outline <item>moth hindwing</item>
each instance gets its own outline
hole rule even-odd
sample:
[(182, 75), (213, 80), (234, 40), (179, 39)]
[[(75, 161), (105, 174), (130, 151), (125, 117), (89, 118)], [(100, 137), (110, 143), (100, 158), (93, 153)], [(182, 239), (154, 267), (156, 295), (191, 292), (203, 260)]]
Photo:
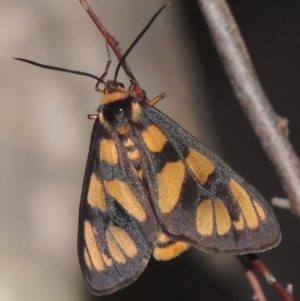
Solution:
[(81, 269), (92, 292), (99, 295), (112, 293), (136, 280), (146, 266), (152, 253), (157, 260), (168, 260), (177, 256), (191, 245), (206, 252), (221, 252), (231, 254), (242, 254), (264, 251), (277, 245), (281, 237), (279, 225), (272, 210), (261, 194), (233, 171), (215, 155), (168, 117), (158, 110), (153, 105), (160, 97), (149, 103), (143, 98), (139, 99), (129, 90), (125, 90), (123, 85), (115, 80), (105, 83), (103, 103), (98, 109), (93, 130), (83, 187), (80, 209), (78, 247)]

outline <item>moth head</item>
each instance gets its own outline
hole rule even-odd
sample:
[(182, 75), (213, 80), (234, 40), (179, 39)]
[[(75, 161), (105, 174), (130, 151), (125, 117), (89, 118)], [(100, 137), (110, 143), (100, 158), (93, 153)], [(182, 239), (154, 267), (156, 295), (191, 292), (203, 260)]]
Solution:
[(115, 80), (108, 80), (105, 84), (105, 86), (103, 90), (99, 91), (103, 96), (103, 97), (102, 101), (103, 105), (108, 105), (107, 104), (124, 100), (131, 96), (133, 87), (131, 85), (128, 90), (126, 90), (124, 84), (119, 82)]

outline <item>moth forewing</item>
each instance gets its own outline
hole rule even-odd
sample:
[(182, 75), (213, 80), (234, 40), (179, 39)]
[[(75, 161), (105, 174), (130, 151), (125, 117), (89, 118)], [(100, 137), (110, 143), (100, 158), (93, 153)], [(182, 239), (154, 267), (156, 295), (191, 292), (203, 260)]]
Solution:
[(108, 129), (101, 123), (100, 118), (96, 118), (94, 126), (83, 187), (80, 209), (78, 243), (79, 258), (82, 271), (91, 290), (97, 294), (107, 294), (119, 289), (133, 282), (145, 268), (153, 250), (156, 237), (158, 224), (149, 202), (145, 188), (126, 155), (126, 149), (112, 128)]
[(214, 154), (167, 116), (155, 108), (146, 104), (142, 104), (142, 112), (136, 133), (139, 137), (142, 156), (147, 161), (145, 175), (147, 179), (147, 186), (152, 188), (149, 191), (156, 213), (159, 222), (163, 229), (173, 238), (184, 239), (201, 250), (212, 252), (221, 252), (233, 254), (245, 254), (251, 252), (260, 252), (276, 246), (280, 241), (281, 237), (279, 224), (270, 206), (258, 191), (239, 176)]

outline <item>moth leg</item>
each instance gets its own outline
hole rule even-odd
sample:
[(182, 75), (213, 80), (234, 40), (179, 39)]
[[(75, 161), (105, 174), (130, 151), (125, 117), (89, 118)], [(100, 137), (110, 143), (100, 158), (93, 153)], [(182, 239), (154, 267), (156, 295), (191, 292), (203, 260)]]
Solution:
[(134, 91), (136, 84), (137, 83), (133, 80), (130, 80), (131, 84), (128, 90), (129, 94), (132, 94)]
[(97, 114), (90, 114), (86, 117), (88, 117), (88, 119), (93, 120), (93, 119), (97, 119), (99, 115)]
[(163, 93), (159, 95), (153, 99), (148, 103), (149, 105), (153, 106), (157, 103), (162, 99), (166, 97), (166, 95), (167, 94)]
[(95, 86), (95, 91), (103, 95), (104, 93), (104, 91), (99, 88), (100, 83), (105, 84), (105, 78), (108, 72), (111, 62), (111, 54), (109, 50), (108, 44), (106, 42), (107, 52), (107, 62), (104, 73), (101, 75), (97, 82)]

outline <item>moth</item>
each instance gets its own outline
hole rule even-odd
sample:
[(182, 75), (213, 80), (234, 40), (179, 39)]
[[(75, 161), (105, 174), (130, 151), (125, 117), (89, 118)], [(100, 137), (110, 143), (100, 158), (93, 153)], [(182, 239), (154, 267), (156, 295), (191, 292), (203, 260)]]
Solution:
[[(166, 95), (162, 94), (150, 101), (144, 96), (138, 98), (134, 92), (135, 79), (124, 66), (126, 51), (117, 68), (122, 66), (132, 82), (128, 89), (116, 79), (105, 81), (109, 63), (105, 72), (98, 80), (97, 91), (103, 95), (102, 103), (97, 110), (97, 114), (89, 115), (94, 121), (80, 204), (78, 243), (78, 250), (80, 265), (85, 279), (91, 291), (98, 295), (109, 294), (126, 286), (136, 280), (145, 268), (152, 254), (156, 260), (168, 260), (178, 256), (191, 245), (205, 252), (219, 252), (238, 255), (265, 251), (277, 245), (281, 240), (280, 227), (270, 206), (258, 191), (238, 175), (220, 159), (181, 127), (158, 109), (154, 105)], [(68, 71), (61, 68), (48, 66), (18, 58), (16, 59), (47, 68), (63, 71)], [(103, 90), (98, 88), (98, 84), (104, 84)]]

